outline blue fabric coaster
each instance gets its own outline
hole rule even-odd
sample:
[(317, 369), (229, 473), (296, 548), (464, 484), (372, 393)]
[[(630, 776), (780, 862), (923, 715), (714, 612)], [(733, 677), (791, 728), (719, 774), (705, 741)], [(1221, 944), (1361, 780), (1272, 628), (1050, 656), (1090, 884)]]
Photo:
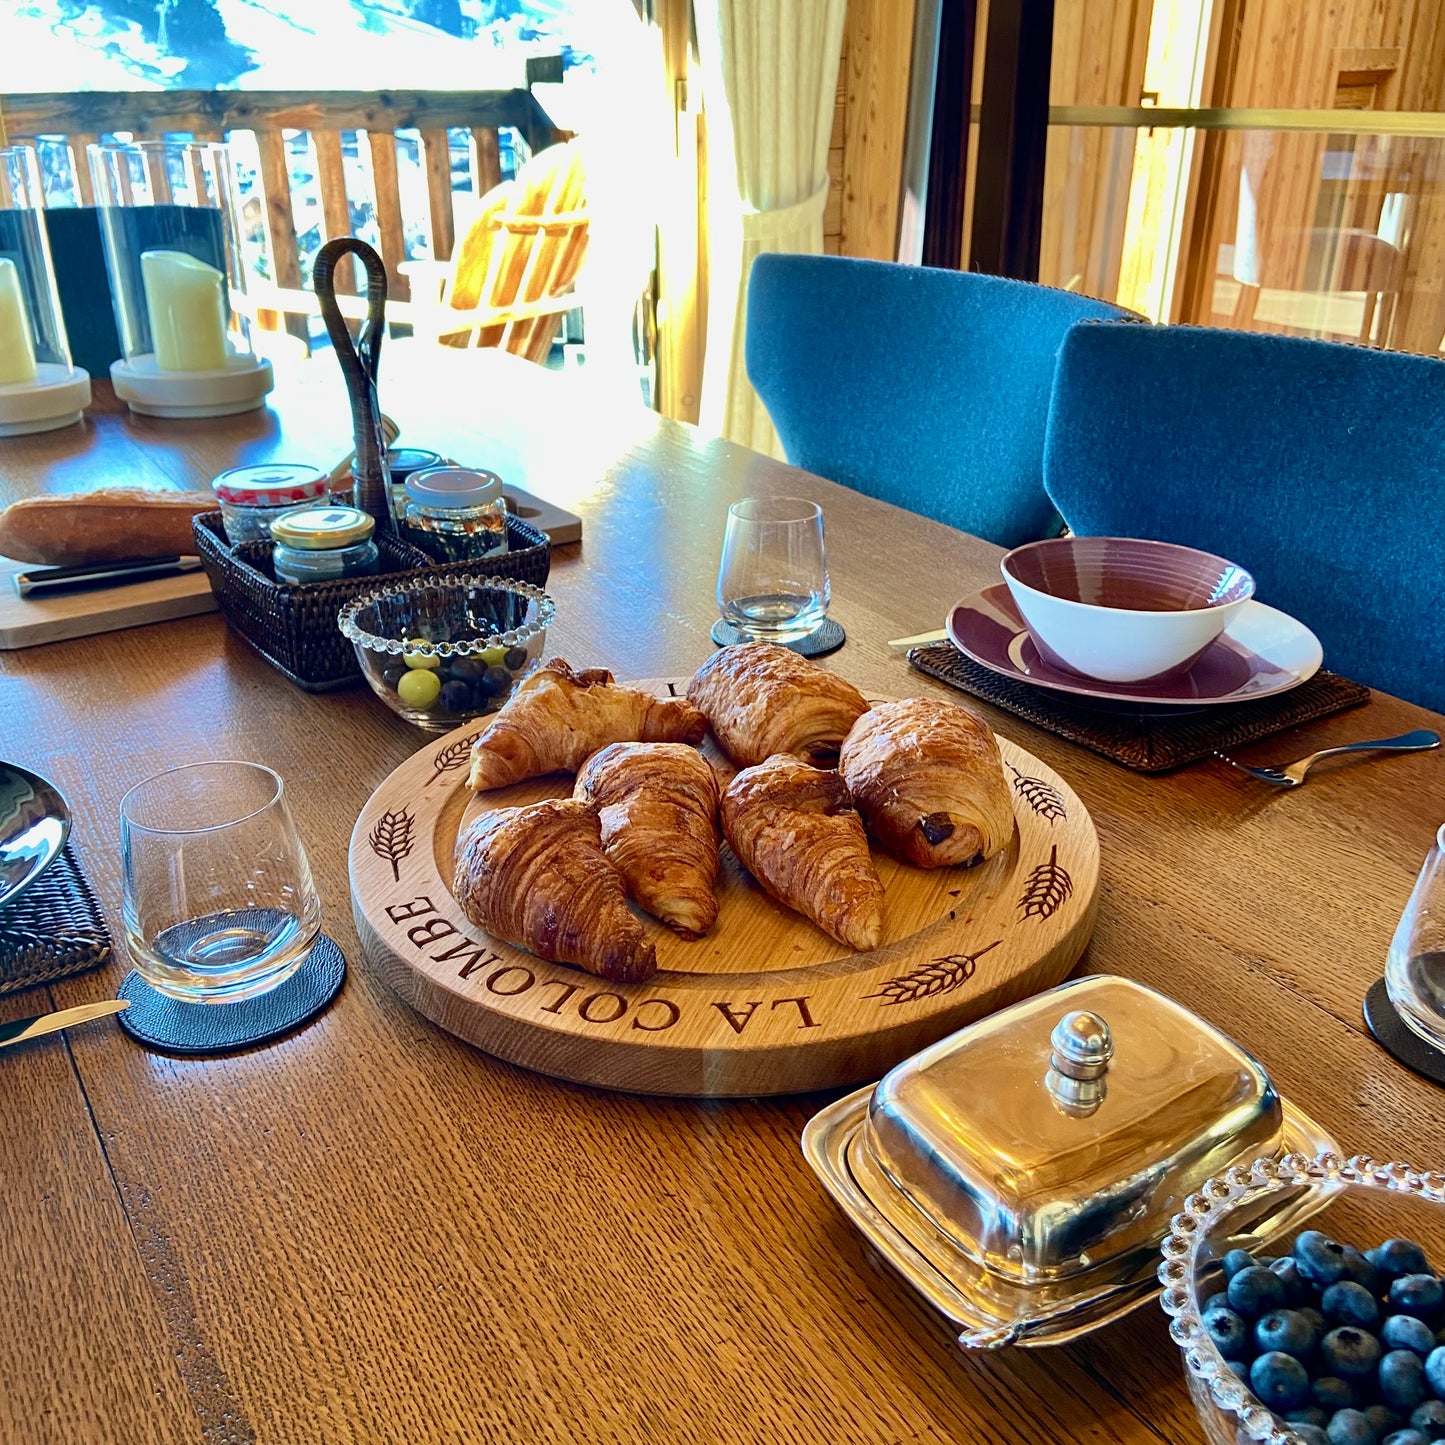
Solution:
[[(831, 618), (827, 618), (811, 633), (801, 638), (783, 645), (805, 657), (818, 657), (835, 651), (845, 643), (846, 635), (841, 625)], [(719, 646), (730, 646), (747, 640), (735, 626), (720, 617), (712, 626), (710, 637)]]
[(156, 991), (133, 970), (123, 980), (117, 995), (130, 1001), (130, 1008), (116, 1016), (121, 1027), (137, 1041), (149, 1047), (182, 1054), (212, 1054), (252, 1046), (287, 1034), (322, 1011), (336, 996), (345, 980), (346, 964), (340, 947), (326, 935), (320, 935), (303, 963), (290, 978), (266, 993), (238, 1002), (211, 1005), (178, 1001)]
[(1363, 1007), (1364, 1018), (1371, 1033), (1383, 1049), (1406, 1067), (1435, 1083), (1445, 1085), (1445, 1054), (1435, 1048), (1405, 1024), (1389, 998), (1385, 980), (1381, 978), (1368, 990)]

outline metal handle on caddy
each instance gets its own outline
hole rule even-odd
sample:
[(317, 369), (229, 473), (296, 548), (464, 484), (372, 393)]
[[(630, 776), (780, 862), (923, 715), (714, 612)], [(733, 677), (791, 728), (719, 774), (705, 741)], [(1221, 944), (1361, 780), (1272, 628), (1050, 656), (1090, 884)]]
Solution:
[[(323, 244), (313, 266), (313, 283), (326, 329), (344, 376), (352, 412), (355, 447), (355, 504), (374, 518), (378, 533), (394, 530), (385, 440), (377, 391), (379, 356), (384, 333), (387, 280), (384, 264), (373, 248), (355, 237), (340, 237)], [(355, 344), (336, 300), (334, 273), (337, 263), (348, 254), (358, 257), (366, 273), (367, 318), (361, 323)]]

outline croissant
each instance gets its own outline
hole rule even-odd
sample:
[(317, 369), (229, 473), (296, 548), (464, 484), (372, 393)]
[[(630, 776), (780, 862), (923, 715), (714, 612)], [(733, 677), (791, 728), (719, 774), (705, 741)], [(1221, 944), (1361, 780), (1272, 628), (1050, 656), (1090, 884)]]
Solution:
[(815, 769), (793, 757), (778, 755), (738, 773), (723, 795), (721, 810), (724, 835), (735, 854), (770, 895), (812, 920), (835, 939), (859, 951), (877, 947), (882, 937), (883, 886), (874, 868), (863, 827), (839, 773)]
[(673, 743), (616, 743), (591, 756), (576, 780), (574, 797), (598, 808), (603, 848), (626, 880), (628, 892), (638, 905), (685, 937), (696, 938), (708, 932), (717, 917), (717, 903), (712, 887), (718, 864), (717, 815), (720, 789), (711, 764), (694, 747)]
[(627, 983), (644, 981), (656, 972), (655, 948), (628, 905), (623, 878), (603, 852), (597, 815), (589, 805), (570, 799), (550, 799), (524, 807), (494, 810), (482, 816), (457, 839), (453, 890), (466, 916), (493, 936), (526, 949), (546, 960), (570, 963), (609, 980)]
[(1014, 815), (997, 742), (991, 730), (968, 709), (952, 703), (930, 699), (910, 699), (877, 705), (854, 724), (840, 751), (839, 770), (870, 832), (895, 856), (925, 869), (982, 861), (1001, 851), (1013, 834)]
[(725, 753), (741, 767), (754, 765), (777, 753), (791, 753), (820, 764), (831, 764), (850, 727), (869, 705), (852, 684), (781, 646), (754, 641), (722, 648), (700, 667), (688, 684), (687, 699), (700, 707)]
[(473, 744), (468, 786), (477, 791), (494, 789), (554, 771), (575, 771), (592, 753), (615, 741), (671, 741), (701, 743), (707, 726), (701, 711), (683, 699), (659, 699), (646, 692), (617, 685), (606, 669), (575, 670), (557, 658), (525, 680)]

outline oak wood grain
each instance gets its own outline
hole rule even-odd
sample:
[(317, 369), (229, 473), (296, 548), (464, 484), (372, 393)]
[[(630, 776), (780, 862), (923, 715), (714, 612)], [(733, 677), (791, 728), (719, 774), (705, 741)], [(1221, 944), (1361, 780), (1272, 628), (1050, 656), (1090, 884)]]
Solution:
[[(963, 1356), (940, 1321), (872, 1258), (801, 1160), (799, 1131), (826, 1096), (711, 1102), (632, 1097), (557, 1082), (493, 1059), (431, 1026), (362, 965), (347, 906), (347, 843), (354, 818), (382, 779), (426, 741), (361, 689), (319, 697), (298, 692), (212, 615), (0, 655), (0, 732), (7, 756), (54, 777), (76, 811), (75, 843), (114, 923), (121, 915), (116, 810), (125, 787), (164, 766), (204, 757), (256, 757), (285, 776), (331, 931), (353, 963), (347, 987), (328, 1014), (280, 1044), (227, 1059), (180, 1061), (144, 1053), (110, 1025), (75, 1032), (68, 1084), (60, 1040), (0, 1056), (10, 1114), (0, 1136), (0, 1271), (24, 1297), (0, 1343), (0, 1439), (357, 1442), (439, 1440), (631, 1442), (1184, 1442), (1199, 1438), (1163, 1315), (1153, 1306), (1063, 1349)], [(1364, 1034), (1358, 1010), (1445, 806), (1445, 767), (1438, 752), (1320, 769), (1303, 789), (1281, 794), (1210, 763), (1158, 778), (1133, 774), (981, 704), (989, 723), (1061, 773), (1094, 816), (1101, 849), (1100, 915), (1082, 968), (1139, 977), (1202, 1013), (1259, 1056), (1283, 1089), (1348, 1146), (1439, 1167), (1445, 1152), (1439, 1091), (1395, 1064)], [(630, 678), (688, 673), (706, 653), (725, 506), (744, 494), (803, 491), (824, 505), (836, 615), (850, 638), (830, 664), (866, 691), (958, 696), (910, 671), (885, 640), (939, 625), (951, 602), (997, 576), (997, 548), (646, 413), (592, 407), (583, 377), (557, 377), (495, 352), (449, 354), (444, 376), (387, 344), (382, 399), (410, 443), (522, 469), (527, 489), (583, 516), (584, 543), (556, 550), (549, 590), (559, 602), (549, 650)], [(225, 465), (282, 456), (328, 463), (345, 448), (348, 410), (335, 368), (322, 365), (279, 381), (268, 410), (214, 424), (149, 422), (100, 405), (74, 434), (0, 443), (3, 495), (122, 482), (191, 487)], [(1363, 709), (1255, 746), (1248, 754), (1277, 761), (1335, 742), (1442, 724), (1439, 718), (1384, 696)], [(112, 996), (123, 971), (119, 964), (7, 1003), (25, 1013)]]

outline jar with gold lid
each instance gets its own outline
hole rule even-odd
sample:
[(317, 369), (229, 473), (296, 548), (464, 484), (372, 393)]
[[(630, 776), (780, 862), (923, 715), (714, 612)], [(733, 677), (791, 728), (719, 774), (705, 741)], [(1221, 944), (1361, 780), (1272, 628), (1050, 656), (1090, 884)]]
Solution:
[(328, 506), (293, 512), (275, 521), (270, 529), (274, 543), (272, 561), (277, 581), (285, 583), (302, 584), (378, 573), (380, 552), (374, 539), (375, 521), (369, 514), (350, 506)]

